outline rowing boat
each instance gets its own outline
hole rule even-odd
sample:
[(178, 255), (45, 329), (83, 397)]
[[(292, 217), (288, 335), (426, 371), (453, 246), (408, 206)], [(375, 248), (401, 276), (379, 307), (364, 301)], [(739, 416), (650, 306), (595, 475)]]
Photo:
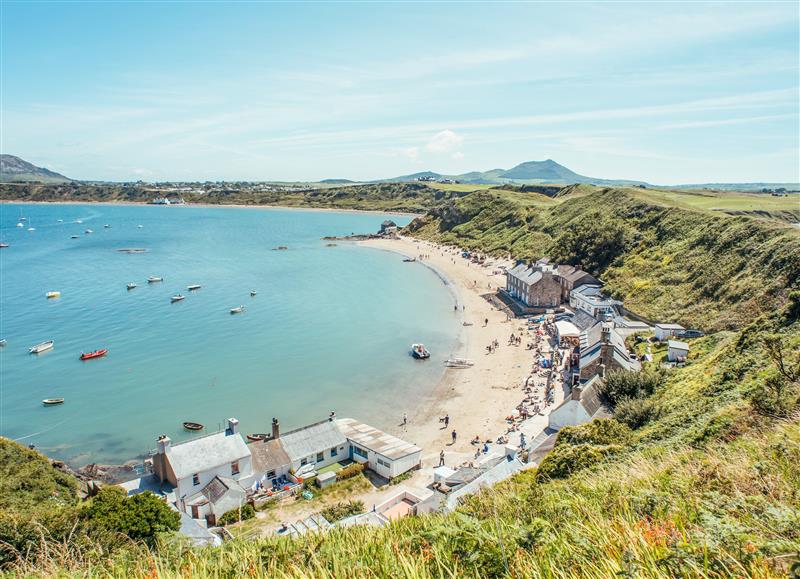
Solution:
[(194, 422), (186, 421), (187, 422), (183, 422), (183, 425), (184, 429), (192, 431), (198, 431), (203, 429), (204, 427), (202, 424)]

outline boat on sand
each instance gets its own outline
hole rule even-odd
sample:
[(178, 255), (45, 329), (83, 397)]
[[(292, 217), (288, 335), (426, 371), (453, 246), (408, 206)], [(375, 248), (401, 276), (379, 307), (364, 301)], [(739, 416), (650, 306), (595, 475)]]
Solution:
[(468, 368), (473, 366), (474, 362), (468, 359), (462, 358), (451, 358), (445, 361), (445, 366), (449, 368)]

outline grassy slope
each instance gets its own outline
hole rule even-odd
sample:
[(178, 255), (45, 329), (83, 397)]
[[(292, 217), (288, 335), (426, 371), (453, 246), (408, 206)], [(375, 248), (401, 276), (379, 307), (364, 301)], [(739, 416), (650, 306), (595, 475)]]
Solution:
[(416, 236), (518, 258), (549, 257), (584, 266), (602, 278), (613, 295), (622, 298), (630, 310), (657, 321), (676, 321), (708, 330), (736, 328), (785, 300), (787, 289), (800, 278), (800, 229), (778, 220), (752, 218), (693, 208), (680, 196), (670, 204), (664, 195), (653, 201), (652, 192), (632, 189), (608, 189), (580, 186), (565, 189), (555, 200), (541, 195), (494, 190), (470, 194), (415, 221), (409, 229)]

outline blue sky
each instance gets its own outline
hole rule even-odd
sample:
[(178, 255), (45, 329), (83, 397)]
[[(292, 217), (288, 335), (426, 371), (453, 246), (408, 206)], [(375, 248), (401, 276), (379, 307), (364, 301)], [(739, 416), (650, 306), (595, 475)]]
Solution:
[(2, 1), (2, 150), (79, 179), (136, 180), (312, 180), (337, 177), (356, 179), (384, 178), (428, 169), (445, 173), (507, 168), (524, 161), (552, 158), (582, 174), (596, 177), (641, 179), (662, 184), (722, 181), (800, 181), (800, 3), (709, 3), (212, 3), (12, 2)]

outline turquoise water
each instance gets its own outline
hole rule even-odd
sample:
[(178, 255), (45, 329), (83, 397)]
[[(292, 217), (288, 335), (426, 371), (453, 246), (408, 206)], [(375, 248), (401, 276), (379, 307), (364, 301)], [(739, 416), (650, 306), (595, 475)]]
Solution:
[[(321, 236), (374, 232), (387, 215), (235, 208), (74, 205), (4, 205), (0, 205), (0, 238), (11, 246), (0, 251), (0, 336), (8, 341), (0, 351), (0, 434), (34, 445), (47, 454), (79, 465), (88, 462), (120, 462), (142, 455), (162, 432), (178, 440), (189, 436), (180, 425), (185, 420), (198, 421), (215, 430), (227, 416), (237, 416), (244, 432), (266, 432), (273, 416), (279, 417), (284, 429), (325, 418), (330, 410), (389, 428), (442, 376), (442, 361), (453, 350), (460, 320), (453, 311), (453, 297), (441, 279), (424, 265), (403, 263), (399, 255), (346, 243), (327, 248)], [(408, 357), (411, 342), (423, 340), (435, 356), (426, 363)], [(28, 354), (28, 347), (53, 338), (55, 349), (38, 355)], [(80, 362), (80, 352), (108, 347), (107, 357)], [(65, 405), (43, 408), (42, 398), (65, 397)], [(118, 253), (121, 247), (146, 247), (143, 254)], [(36, 231), (14, 227), (22, 214)], [(147, 276), (163, 276), (164, 283), (146, 284)], [(231, 316), (229, 309), (244, 304), (245, 313)], [(45, 299), (50, 289), (62, 292), (60, 299)], [(171, 305), (170, 296), (180, 292), (187, 298)], [(197, 283), (203, 288), (189, 293), (185, 286)], [(137, 282), (137, 289), (125, 290), (128, 282)], [(392, 216), (401, 226), (409, 218)], [(272, 251), (278, 245), (289, 246), (287, 251)]]

